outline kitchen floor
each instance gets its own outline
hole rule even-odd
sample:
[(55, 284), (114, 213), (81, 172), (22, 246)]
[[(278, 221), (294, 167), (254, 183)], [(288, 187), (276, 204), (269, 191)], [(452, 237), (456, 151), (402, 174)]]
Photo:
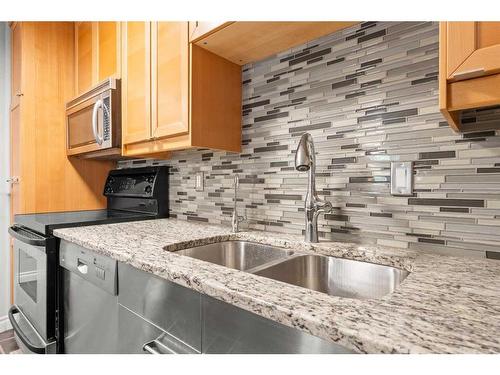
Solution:
[(0, 354), (16, 354), (20, 353), (20, 351), (15, 340), (14, 336), (14, 332), (13, 330), (10, 330), (0, 333)]

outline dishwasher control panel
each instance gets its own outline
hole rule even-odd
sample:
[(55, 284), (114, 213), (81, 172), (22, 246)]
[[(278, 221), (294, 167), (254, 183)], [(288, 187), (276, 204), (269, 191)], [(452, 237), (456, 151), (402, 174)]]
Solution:
[(62, 240), (60, 247), (59, 262), (60, 266), (71, 272), (72, 272), (102, 289), (113, 295), (118, 295), (117, 280), (117, 261), (75, 244)]

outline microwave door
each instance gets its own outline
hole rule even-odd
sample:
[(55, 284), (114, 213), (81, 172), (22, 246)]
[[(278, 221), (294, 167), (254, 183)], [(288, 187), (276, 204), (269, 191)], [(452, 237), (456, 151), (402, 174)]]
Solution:
[(68, 110), (67, 115), (67, 151), (68, 155), (78, 154), (84, 152), (88, 152), (97, 150), (101, 148), (101, 146), (98, 141), (98, 136), (99, 128), (102, 128), (102, 112), (99, 108), (102, 102), (99, 97), (94, 97)]

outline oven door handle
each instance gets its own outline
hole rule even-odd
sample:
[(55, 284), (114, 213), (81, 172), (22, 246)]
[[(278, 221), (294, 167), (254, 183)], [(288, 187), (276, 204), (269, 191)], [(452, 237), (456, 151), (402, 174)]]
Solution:
[(36, 236), (34, 234), (27, 230), (18, 226), (12, 226), (8, 228), (8, 230), (9, 234), (13, 237), (23, 242), (24, 243), (35, 246), (46, 246), (46, 239), (41, 236), (40, 235), (38, 239), (28, 236), (22, 234), (23, 232), (32, 234), (32, 236)]
[(14, 317), (14, 314), (21, 313), (17, 306), (13, 305), (8, 312), (8, 317), (11, 324), (15, 332), (24, 345), (32, 352), (38, 354), (43, 354), (46, 352), (46, 348), (37, 346), (32, 344), (21, 329)]
[(98, 133), (98, 125), (97, 127), (98, 119), (98, 112), (99, 108), (103, 108), (103, 101), (99, 98), (95, 103), (93, 108), (92, 119), (92, 127), (93, 133), (95, 140), (98, 145), (102, 145), (103, 141), (103, 137), (101, 137)]

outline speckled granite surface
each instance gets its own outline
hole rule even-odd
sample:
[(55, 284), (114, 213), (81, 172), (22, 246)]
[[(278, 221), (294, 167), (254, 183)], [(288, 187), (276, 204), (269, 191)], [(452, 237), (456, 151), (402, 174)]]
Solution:
[[(246, 232), (231, 234), (230, 228), (171, 219), (61, 229), (54, 231), (57, 236), (184, 286), (191, 288), (254, 313), (332, 341), (358, 352), (371, 353), (500, 353), (500, 261), (458, 258), (422, 254), (396, 249), (330, 242), (312, 245), (304, 243), (301, 237), (267, 232)], [(284, 247), (307, 253), (317, 253), (396, 266), (412, 272), (394, 293), (377, 300), (355, 300), (331, 296), (183, 256), (171, 251), (231, 239), (242, 239)]]

